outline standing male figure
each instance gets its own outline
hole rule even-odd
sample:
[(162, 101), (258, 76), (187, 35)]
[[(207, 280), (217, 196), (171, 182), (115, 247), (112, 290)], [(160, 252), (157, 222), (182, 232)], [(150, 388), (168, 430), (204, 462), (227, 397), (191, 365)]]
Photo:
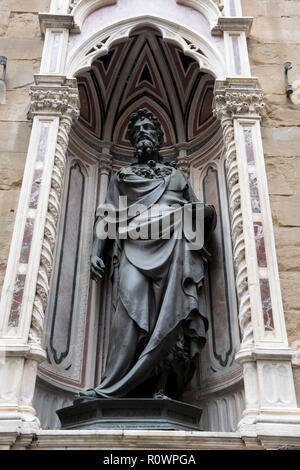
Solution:
[[(116, 295), (113, 301), (114, 308), (106, 367), (103, 378), (98, 386), (76, 395), (75, 402), (100, 397), (170, 397), (178, 400), (195, 369), (195, 358), (205, 343), (205, 337), (208, 326), (204, 297), (204, 273), (208, 254), (204, 246), (216, 226), (216, 215), (214, 207), (198, 202), (185, 175), (173, 165), (163, 163), (159, 154), (163, 141), (163, 133), (158, 119), (147, 109), (141, 109), (130, 118), (127, 135), (134, 148), (135, 163), (118, 171), (111, 179), (105, 205), (97, 210), (91, 259), (91, 276), (97, 282), (101, 280), (106, 269), (103, 259), (109, 242), (102, 233), (116, 233), (116, 238), (110, 248), (113, 254), (114, 266), (118, 265), (118, 275), (112, 278), (115, 288)], [(115, 218), (104, 219), (107, 207), (113, 208)], [(127, 206), (126, 211), (120, 207), (120, 198), (126, 198)], [(196, 242), (191, 239), (193, 234), (192, 225), (201, 233), (196, 234)], [(117, 230), (111, 230), (112, 220), (116, 222)]]

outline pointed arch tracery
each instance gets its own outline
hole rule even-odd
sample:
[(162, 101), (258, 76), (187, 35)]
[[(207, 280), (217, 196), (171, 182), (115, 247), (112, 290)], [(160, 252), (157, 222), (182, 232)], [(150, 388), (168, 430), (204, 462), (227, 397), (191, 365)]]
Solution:
[(79, 130), (84, 127), (86, 135), (117, 145), (128, 151), (132, 148), (125, 136), (125, 130), (130, 114), (134, 112), (141, 107), (147, 107), (161, 120), (165, 135), (163, 149), (167, 150), (183, 142), (191, 142), (201, 135), (202, 131), (215, 123), (212, 113), (212, 106), (214, 79), (211, 75), (201, 71), (198, 64), (191, 56), (184, 54), (183, 49), (176, 44), (163, 39), (159, 30), (148, 27), (137, 27), (127, 40), (118, 43), (111, 47), (108, 53), (96, 59), (93, 63), (90, 70), (81, 74), (77, 78), (81, 101), (81, 114), (77, 125)]

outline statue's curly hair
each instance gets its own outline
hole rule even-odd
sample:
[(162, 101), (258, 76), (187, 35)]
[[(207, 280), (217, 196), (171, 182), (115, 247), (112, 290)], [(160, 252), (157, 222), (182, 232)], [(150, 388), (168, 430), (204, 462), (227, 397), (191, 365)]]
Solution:
[(126, 134), (126, 138), (130, 141), (133, 146), (134, 144), (133, 137), (134, 129), (134, 125), (138, 119), (143, 118), (147, 118), (153, 122), (157, 135), (158, 144), (158, 148), (159, 150), (162, 146), (164, 141), (164, 135), (160, 122), (156, 116), (150, 111), (146, 108), (142, 108), (144, 109), (140, 109), (135, 113), (134, 113), (130, 116), (130, 120), (128, 125), (128, 129)]

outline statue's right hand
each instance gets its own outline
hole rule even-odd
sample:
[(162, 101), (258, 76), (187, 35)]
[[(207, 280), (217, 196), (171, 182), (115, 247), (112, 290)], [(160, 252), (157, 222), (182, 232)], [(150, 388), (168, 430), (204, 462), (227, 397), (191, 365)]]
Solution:
[(92, 255), (91, 258), (91, 278), (97, 282), (101, 279), (102, 279), (104, 273), (105, 267), (105, 265), (102, 259), (95, 255)]

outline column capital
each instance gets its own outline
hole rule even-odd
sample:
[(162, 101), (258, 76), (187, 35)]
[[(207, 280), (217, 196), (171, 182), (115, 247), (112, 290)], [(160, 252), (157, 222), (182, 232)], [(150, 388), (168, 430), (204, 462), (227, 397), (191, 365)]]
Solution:
[(34, 85), (30, 88), (31, 103), (27, 118), (31, 119), (37, 115), (57, 116), (72, 119), (79, 117), (79, 94), (77, 88), (68, 86), (56, 86)]
[(257, 119), (261, 118), (265, 105), (263, 92), (259, 86), (257, 79), (228, 79), (225, 81), (217, 81), (215, 88), (214, 111), (215, 116), (219, 119), (239, 117)]

